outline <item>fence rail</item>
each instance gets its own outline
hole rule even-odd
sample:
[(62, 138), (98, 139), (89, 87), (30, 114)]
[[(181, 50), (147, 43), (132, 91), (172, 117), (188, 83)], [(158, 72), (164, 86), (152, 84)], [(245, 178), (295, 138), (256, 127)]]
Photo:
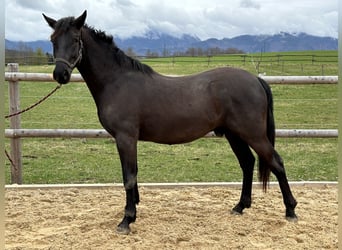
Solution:
[[(338, 76), (268, 76), (258, 75), (270, 84), (338, 84)], [(32, 73), (10, 72), (5, 72), (5, 80), (10, 82), (21, 81), (28, 81), (49, 82), (54, 82), (53, 75), (44, 73)], [(70, 82), (84, 82), (83, 77), (79, 74), (72, 74)]]
[[(168, 62), (177, 63), (182, 62), (194, 63), (203, 62), (208, 64), (217, 62), (226, 63), (245, 63), (252, 60), (259, 61), (263, 63), (294, 63), (298, 62), (310, 64), (331, 63), (338, 63), (338, 54), (308, 54), (302, 53), (286, 54), (281, 54), (255, 53), (251, 54), (221, 53), (217, 51), (206, 52), (202, 50), (198, 51), (195, 47), (191, 52), (182, 55), (182, 53), (172, 56), (168, 52), (167, 55), (155, 55), (147, 53), (145, 55), (141, 54), (138, 55), (133, 52), (131, 56), (140, 60), (151, 62), (163, 62), (170, 63)], [(10, 53), (6, 53), (5, 59), (5, 63), (17, 62), (17, 63), (25, 65), (45, 65), (54, 63), (52, 55), (35, 56), (23, 55), (11, 55)], [(127, 53), (130, 54), (129, 50)]]
[[(5, 138), (35, 138), (39, 137), (50, 138), (111, 138), (111, 135), (103, 129), (5, 129)], [(311, 138), (332, 138), (338, 136), (338, 129), (314, 129), (316, 130), (308, 129), (276, 129), (276, 136), (278, 137), (293, 138), (297, 137), (304, 138), (310, 137)], [(211, 132), (204, 136), (207, 137), (213, 137), (215, 136), (214, 132)]]
[[(11, 182), (13, 183), (22, 184), (21, 142), (21, 138), (27, 137), (66, 138), (109, 138), (110, 136), (105, 130), (99, 129), (43, 129), (22, 129), (21, 126), (20, 115), (10, 118), (10, 129), (5, 129), (5, 137), (10, 138), (11, 144), (11, 153), (10, 153), (13, 163), (11, 170)], [(5, 80), (9, 82), (9, 110), (10, 114), (20, 111), (19, 102), (20, 104), (19, 85), (19, 81), (50, 82), (54, 82), (52, 74), (36, 73), (26, 73), (18, 72), (18, 64), (8, 64), (8, 72), (5, 73)], [(339, 81), (337, 76), (265, 76), (259, 75), (270, 84), (335, 84)], [(278, 129), (276, 132), (276, 136), (281, 137), (306, 137), (325, 138), (338, 137), (338, 131), (333, 129), (321, 129), (317, 130), (303, 129)], [(72, 74), (71, 78), (71, 82), (84, 82), (80, 74)], [(214, 133), (210, 133), (205, 137), (210, 137), (214, 136)]]

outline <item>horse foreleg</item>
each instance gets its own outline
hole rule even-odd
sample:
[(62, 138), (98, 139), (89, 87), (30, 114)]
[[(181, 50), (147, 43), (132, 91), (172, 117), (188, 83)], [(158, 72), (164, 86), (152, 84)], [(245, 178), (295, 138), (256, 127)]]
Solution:
[(130, 223), (135, 222), (136, 218), (136, 206), (139, 202), (139, 195), (137, 183), (137, 174), (138, 170), (137, 161), (137, 140), (131, 137), (127, 136), (121, 136), (116, 138), (116, 142), (121, 162), (123, 178), (124, 187), (126, 192), (126, 202), (124, 218), (118, 226), (117, 230), (119, 233), (126, 234), (130, 233)]
[(226, 136), (230, 144), (232, 149), (236, 156), (242, 169), (243, 173), (243, 182), (241, 195), (239, 203), (232, 209), (232, 214), (243, 214), (243, 209), (251, 207), (251, 196), (252, 188), (253, 172), (255, 161), (255, 159), (247, 143), (245, 142), (237, 136), (233, 134), (227, 133)]

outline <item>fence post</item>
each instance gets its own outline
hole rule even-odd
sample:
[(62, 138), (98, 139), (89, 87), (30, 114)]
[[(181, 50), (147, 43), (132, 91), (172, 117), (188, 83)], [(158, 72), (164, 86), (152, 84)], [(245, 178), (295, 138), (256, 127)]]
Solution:
[(211, 59), (211, 55), (208, 55), (207, 66), (209, 67)]
[[(22, 184), (22, 160), (21, 155), (22, 151), (21, 146), (21, 138), (12, 138), (10, 142), (11, 148), (11, 157), (13, 164), (11, 167), (11, 183)], [(12, 114), (20, 111), (20, 103), (19, 82), (17, 81), (9, 81), (9, 113)], [(21, 129), (21, 119), (20, 114), (16, 116), (10, 117), (10, 129)], [(10, 72), (19, 72), (19, 65), (16, 63), (9, 63), (6, 69)]]

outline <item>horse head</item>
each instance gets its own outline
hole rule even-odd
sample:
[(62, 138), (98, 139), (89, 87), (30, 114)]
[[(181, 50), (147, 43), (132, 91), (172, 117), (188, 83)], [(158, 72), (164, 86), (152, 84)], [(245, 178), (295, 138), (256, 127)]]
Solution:
[(87, 13), (85, 10), (82, 15), (77, 18), (71, 17), (63, 18), (57, 21), (43, 14), (44, 18), (48, 24), (54, 31), (50, 39), (53, 45), (53, 54), (56, 62), (54, 71), (53, 76), (56, 81), (61, 84), (65, 84), (69, 82), (73, 69), (81, 62), (82, 58), (83, 43), (81, 36), (81, 29), (85, 23)]

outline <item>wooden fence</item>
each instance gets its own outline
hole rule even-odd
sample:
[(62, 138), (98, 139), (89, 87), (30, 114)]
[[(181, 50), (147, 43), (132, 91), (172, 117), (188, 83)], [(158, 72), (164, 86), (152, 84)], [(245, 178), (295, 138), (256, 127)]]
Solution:
[[(10, 129), (5, 129), (5, 137), (10, 139), (11, 151), (10, 156), (13, 163), (11, 169), (11, 182), (13, 183), (22, 184), (22, 173), (21, 138), (25, 137), (68, 138), (109, 138), (110, 136), (105, 130), (99, 129), (22, 129), (20, 115), (10, 117)], [(52, 74), (34, 73), (24, 73), (18, 72), (18, 64), (8, 64), (8, 72), (5, 72), (5, 80), (9, 82), (9, 113), (12, 114), (20, 111), (19, 102), (20, 104), (19, 81), (55, 82), (54, 81)], [(260, 76), (271, 84), (337, 84), (338, 80), (338, 76)], [(313, 130), (309, 129), (276, 129), (276, 137), (301, 137), (324, 138), (337, 137), (338, 133), (337, 129), (317, 129)], [(71, 77), (71, 82), (83, 82), (82, 77), (78, 74), (73, 74)], [(210, 133), (205, 137), (210, 137), (214, 136), (214, 133)]]

